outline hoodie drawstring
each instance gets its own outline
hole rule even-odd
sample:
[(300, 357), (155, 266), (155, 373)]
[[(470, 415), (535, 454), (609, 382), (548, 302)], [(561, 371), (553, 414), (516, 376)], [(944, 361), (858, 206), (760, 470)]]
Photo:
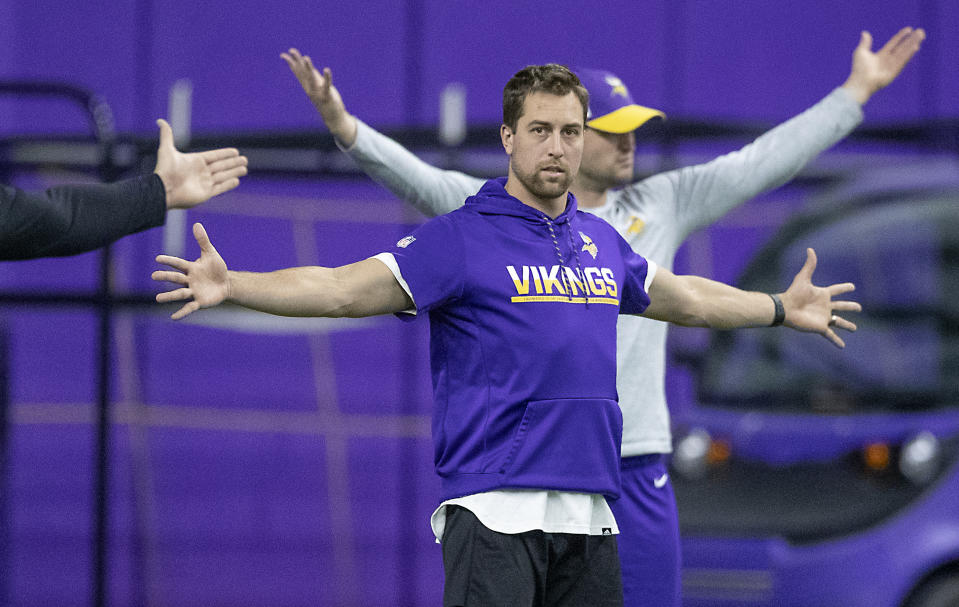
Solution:
[[(573, 300), (571, 286), (568, 281), (566, 274), (566, 266), (563, 255), (562, 255), (554, 229), (552, 220), (544, 216), (544, 220), (549, 230), (557, 257), (560, 263), (562, 281), (569, 300)], [(568, 232), (568, 237), (571, 249), (574, 254), (576, 262), (576, 272), (583, 287), (585, 304), (587, 308), (589, 304), (588, 293), (588, 289), (581, 263), (579, 252), (572, 238), (572, 228), (570, 224)]]

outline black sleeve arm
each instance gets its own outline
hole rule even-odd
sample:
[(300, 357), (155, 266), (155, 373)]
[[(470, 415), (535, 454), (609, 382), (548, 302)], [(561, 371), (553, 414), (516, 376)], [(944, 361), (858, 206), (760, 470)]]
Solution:
[(53, 187), (42, 193), (31, 193), (0, 184), (0, 260), (20, 260), (40, 257), (73, 255), (102, 247), (124, 236), (163, 224), (166, 212), (165, 190), (161, 179), (155, 173), (110, 184), (68, 185)]

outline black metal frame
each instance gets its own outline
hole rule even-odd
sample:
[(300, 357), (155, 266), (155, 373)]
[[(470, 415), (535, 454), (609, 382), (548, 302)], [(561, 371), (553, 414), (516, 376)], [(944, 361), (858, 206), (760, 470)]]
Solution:
[[(67, 303), (96, 306), (98, 314), (98, 408), (94, 459), (92, 575), (92, 604), (96, 607), (106, 605), (106, 573), (108, 549), (107, 540), (109, 517), (109, 476), (110, 346), (114, 303), (111, 297), (110, 270), (112, 263), (111, 249), (108, 245), (100, 251), (98, 288), (95, 297), (69, 296), (57, 303)], [(101, 97), (84, 89), (58, 82), (30, 81), (2, 81), (0, 85), (0, 96), (59, 98), (78, 104), (85, 110), (94, 143), (99, 151), (96, 169), (101, 179), (108, 182), (116, 180), (121, 173), (113, 161), (113, 151), (116, 141), (116, 132), (111, 108)], [(7, 427), (5, 417), (0, 444), (0, 481), (4, 490), (0, 513), (4, 547), (8, 544), (9, 525), (6, 498), (6, 481)], [(0, 600), (6, 605), (8, 586), (5, 573), (9, 568), (4, 566), (0, 575)], [(7, 409), (6, 374), (4, 369), (2, 402), (5, 416)], [(28, 298), (15, 294), (7, 300), (25, 302)], [(3, 362), (7, 360), (4, 350)], [(52, 298), (43, 298), (48, 303)]]

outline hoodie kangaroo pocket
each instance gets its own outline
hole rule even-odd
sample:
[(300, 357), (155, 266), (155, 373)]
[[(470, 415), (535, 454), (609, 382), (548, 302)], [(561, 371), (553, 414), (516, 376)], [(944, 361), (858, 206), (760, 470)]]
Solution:
[(503, 485), (512, 487), (543, 488), (618, 496), (620, 480), (619, 465), (622, 430), (622, 418), (619, 406), (615, 401), (604, 399), (554, 399), (529, 402), (509, 453), (499, 471), (505, 476)]

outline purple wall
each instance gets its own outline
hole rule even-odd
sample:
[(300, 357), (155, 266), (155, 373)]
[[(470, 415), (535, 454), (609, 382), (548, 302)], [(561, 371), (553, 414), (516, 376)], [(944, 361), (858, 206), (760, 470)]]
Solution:
[[(678, 117), (778, 120), (792, 114), (843, 81), (860, 29), (871, 29), (878, 44), (904, 25), (924, 26), (930, 35), (920, 55), (895, 88), (869, 106), (869, 120), (907, 120), (959, 114), (956, 79), (947, 77), (959, 53), (959, 40), (949, 34), (959, 28), (959, 8), (950, 0), (851, 0), (847, 2), (777, 3), (754, 0), (726, 3), (612, 0), (601, 10), (582, 10), (574, 3), (545, 9), (503, 0), (478, 4), (430, 0), (403, 3), (381, 0), (359, 3), (288, 2), (280, 5), (258, 2), (184, 3), (167, 0), (119, 0), (108, 5), (42, 0), (32, 3), (0, 2), (0, 14), (6, 13), (0, 47), (11, 49), (0, 60), (0, 78), (27, 77), (64, 79), (103, 93), (114, 107), (121, 131), (153, 131), (153, 118), (166, 114), (168, 89), (177, 79), (189, 78), (195, 87), (194, 128), (198, 131), (285, 129), (317, 126), (314, 113), (278, 55), (293, 44), (333, 69), (336, 81), (354, 112), (376, 125), (433, 124), (438, 114), (437, 94), (452, 80), (467, 85), (469, 119), (477, 123), (499, 122), (501, 86), (522, 64), (551, 61), (608, 67), (624, 78), (640, 101)], [(16, 128), (26, 128), (35, 114), (22, 109)]]

